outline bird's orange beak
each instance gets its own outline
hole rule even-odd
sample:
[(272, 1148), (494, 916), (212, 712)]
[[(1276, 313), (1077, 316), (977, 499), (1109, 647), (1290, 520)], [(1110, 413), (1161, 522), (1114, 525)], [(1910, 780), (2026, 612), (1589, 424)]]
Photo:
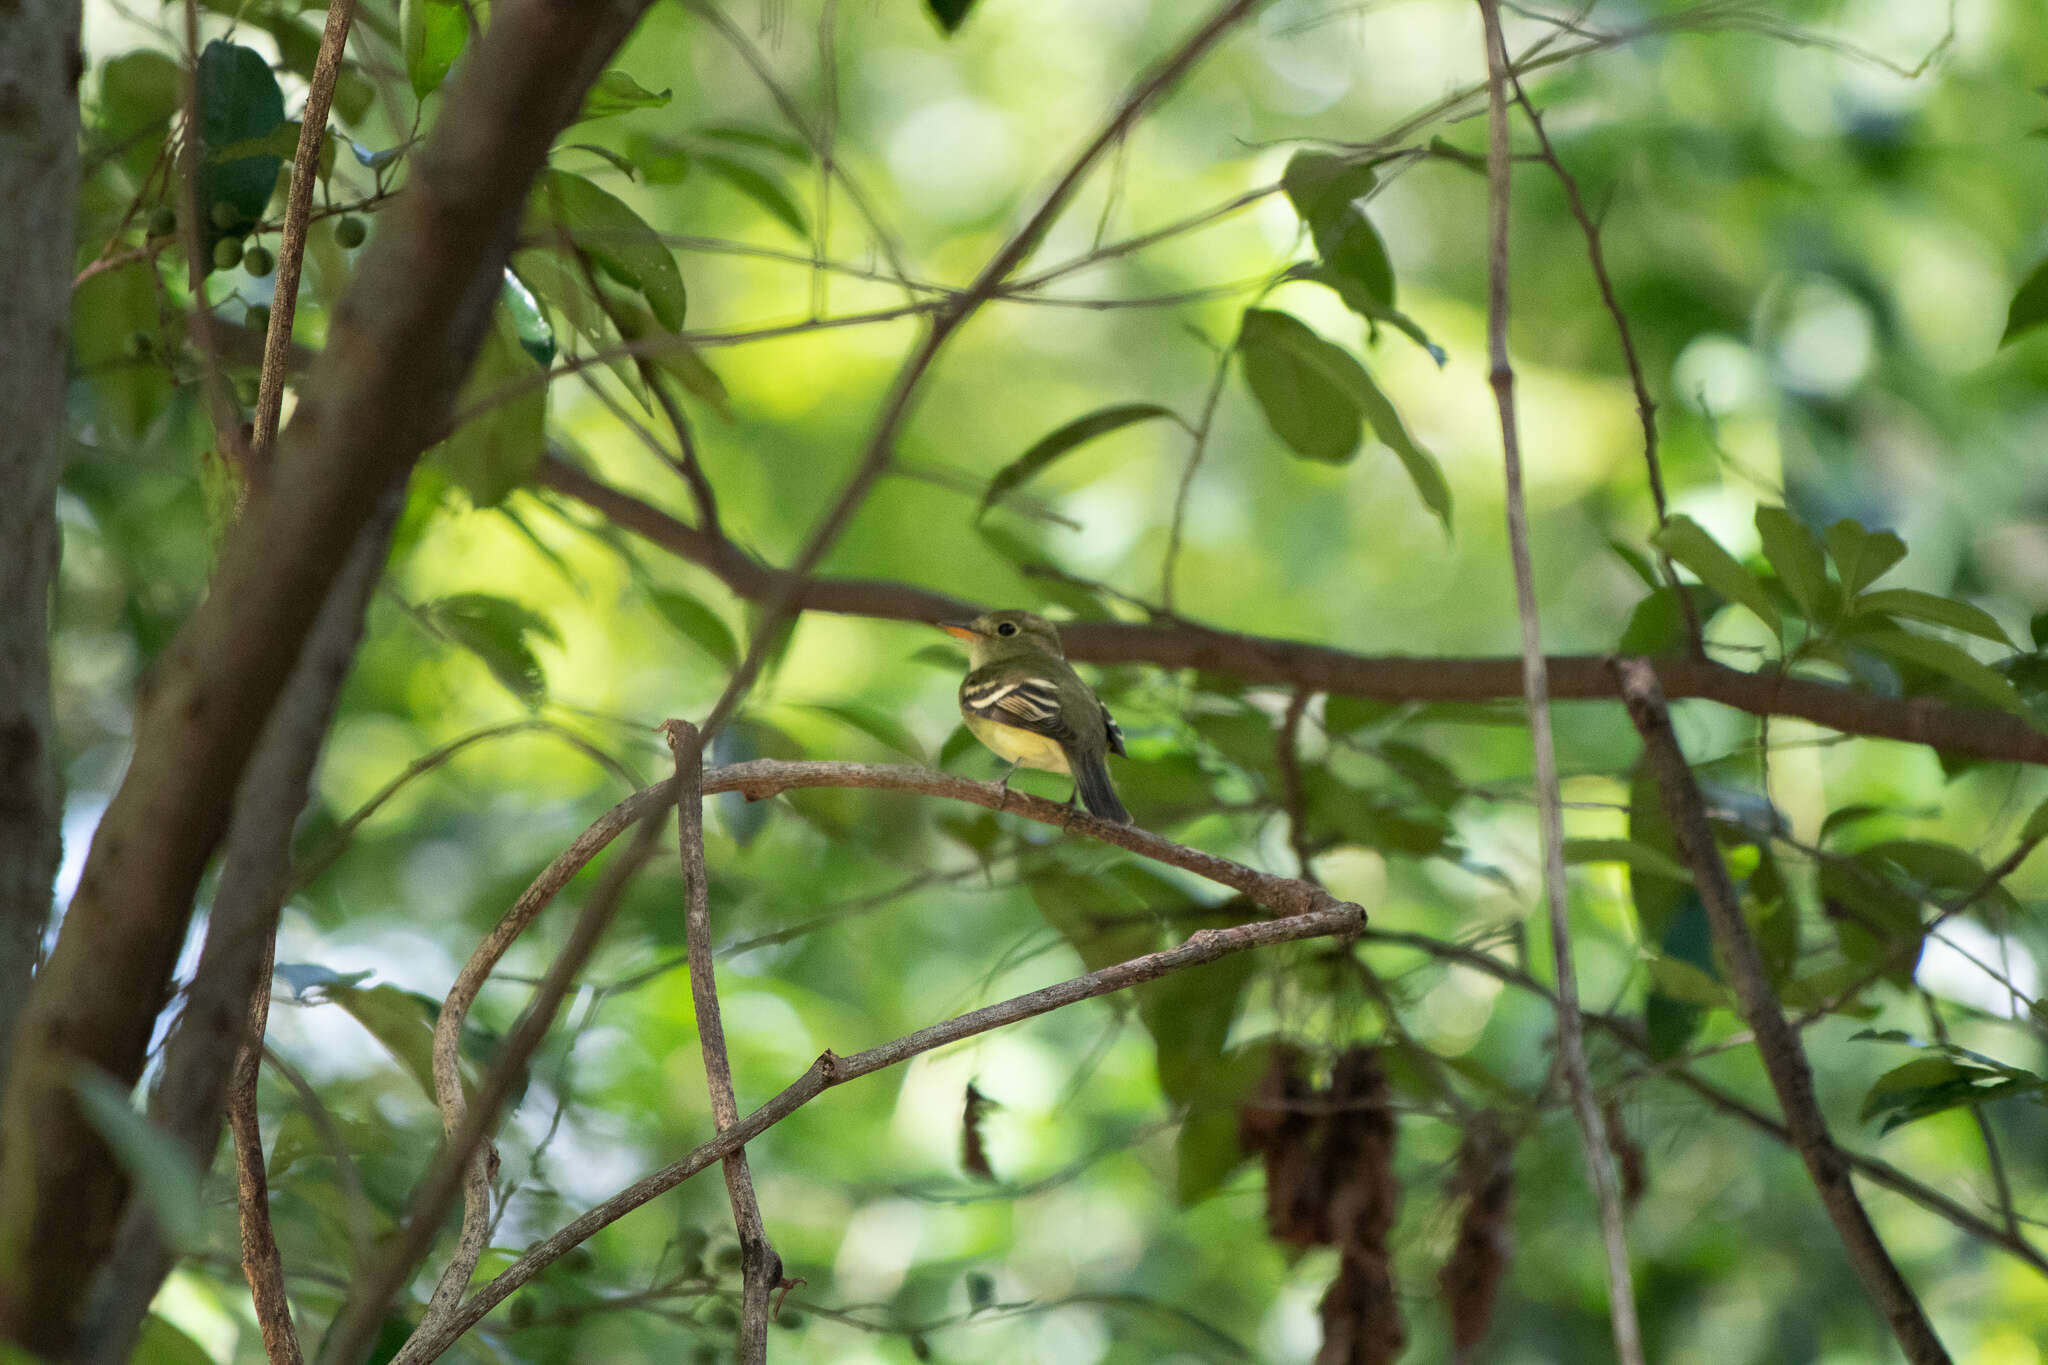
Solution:
[(962, 640), (972, 640), (978, 637), (976, 633), (969, 624), (957, 622), (940, 622), (934, 624), (940, 629)]

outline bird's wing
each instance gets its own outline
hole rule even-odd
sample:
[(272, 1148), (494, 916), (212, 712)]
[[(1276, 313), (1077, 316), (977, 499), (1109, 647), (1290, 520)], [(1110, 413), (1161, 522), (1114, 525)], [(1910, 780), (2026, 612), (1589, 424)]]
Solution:
[(1056, 683), (1049, 679), (1036, 677), (1002, 680), (978, 680), (970, 675), (959, 692), (962, 710), (994, 722), (1042, 734), (1065, 746), (1073, 740), (1075, 733), (1072, 722), (1063, 712)]

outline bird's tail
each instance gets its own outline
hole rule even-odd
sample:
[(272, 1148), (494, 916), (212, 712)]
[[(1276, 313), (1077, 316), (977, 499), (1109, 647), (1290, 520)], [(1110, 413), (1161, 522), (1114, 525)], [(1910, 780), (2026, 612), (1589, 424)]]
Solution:
[(1121, 802), (1112, 784), (1103, 755), (1084, 755), (1070, 751), (1067, 756), (1078, 794), (1085, 807), (1097, 817), (1119, 824), (1132, 824), (1132, 818)]

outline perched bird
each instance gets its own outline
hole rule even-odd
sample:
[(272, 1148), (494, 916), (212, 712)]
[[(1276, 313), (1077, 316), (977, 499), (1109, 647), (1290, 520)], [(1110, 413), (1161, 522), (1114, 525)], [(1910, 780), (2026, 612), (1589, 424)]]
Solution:
[(985, 614), (967, 622), (940, 623), (940, 628), (968, 643), (970, 670), (960, 688), (959, 705), (968, 730), (988, 748), (1012, 764), (1004, 784), (1020, 765), (1072, 776), (1079, 799), (1095, 816), (1124, 825), (1132, 820), (1116, 794), (1105, 763), (1108, 753), (1125, 754), (1122, 734), (1103, 703), (1067, 662), (1054, 623), (1024, 610), (1004, 610)]

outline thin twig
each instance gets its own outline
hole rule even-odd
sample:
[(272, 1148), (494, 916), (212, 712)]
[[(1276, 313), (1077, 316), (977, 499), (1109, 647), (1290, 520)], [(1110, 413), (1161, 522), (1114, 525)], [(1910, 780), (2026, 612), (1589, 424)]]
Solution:
[[(1658, 449), (1656, 405), (1650, 395), (1630, 326), (1607, 269), (1599, 226), (1585, 206), (1578, 184), (1558, 156), (1540, 117), (1517, 75), (1511, 75), (1513, 92), (1536, 138), (1541, 159), (1551, 168), (1564, 190), (1568, 207), (1586, 242), (1590, 266), (1602, 301), (1614, 323), (1618, 343), (1634, 394), (1643, 435), (1643, 448), (1647, 479), (1660, 530), (1668, 524), (1668, 508)], [(1694, 655), (1705, 656), (1704, 634), (1693, 597), (1680, 582), (1670, 556), (1659, 549), (1658, 558), (1666, 580), (1678, 604)]]
[(1275, 763), (1281, 786), (1281, 800), (1288, 828), (1288, 840), (1296, 858), (1299, 874), (1305, 881), (1320, 882), (1312, 868), (1313, 850), (1308, 839), (1306, 795), (1301, 775), (1298, 748), (1300, 727), (1312, 694), (1306, 689), (1296, 689), (1291, 695), (1276, 736)]
[(1488, 329), (1490, 376), (1502, 428), (1507, 518), (1522, 646), (1523, 681), (1534, 756), (1540, 839), (1558, 994), (1557, 1059), (1566, 1076), (1584, 1159), (1598, 1206), (1608, 1273), (1609, 1317), (1618, 1357), (1624, 1365), (1641, 1365), (1643, 1359), (1622, 1210), (1601, 1110), (1593, 1089), (1584, 1052), (1563, 850), (1561, 795), (1551, 726), (1548, 671), (1542, 650), (1530, 552), (1512, 372), (1508, 353), (1510, 148), (1506, 106), (1507, 56), (1499, 22), (1498, 0), (1480, 0), (1488, 72), (1489, 286)]
[(281, 416), (281, 404), (314, 186), (340, 66), (355, 9), (355, 0), (331, 0), (319, 49), (309, 84), (287, 198), (285, 217), (276, 258), (276, 275), (254, 422), (252, 457), (260, 467), (267, 463)]
[[(724, 1133), (738, 1122), (739, 1113), (715, 984), (702, 823), (703, 753), (701, 734), (686, 721), (670, 719), (661, 728), (676, 762), (679, 854), (686, 894), (685, 926), (692, 996), (716, 1132)], [(743, 1295), (737, 1354), (741, 1365), (765, 1365), (771, 1293), (783, 1283), (782, 1264), (767, 1236), (744, 1147), (724, 1157), (724, 1175), (742, 1253)]]
[(227, 1105), (237, 1181), (237, 1202), (241, 1234), (243, 1271), (249, 1285), (269, 1365), (302, 1365), (303, 1355), (292, 1321), (281, 1256), (269, 1216), (267, 1177), (256, 1099), (256, 1084), (270, 1003), (270, 983), (275, 937), (266, 942), (260, 986), (250, 997), (247, 1033), (234, 1065)]
[(259, 482), (261, 471), (252, 467), (239, 409), (222, 368), (213, 312), (206, 296), (206, 282), (211, 266), (205, 248), (208, 205), (201, 204), (198, 186), (201, 145), (201, 116), (197, 77), (201, 51), (197, 0), (184, 0), (184, 31), (187, 59), (182, 67), (184, 128), (178, 156), (181, 209), (178, 234), (187, 260), (187, 281), (194, 302), (189, 322), (202, 362), (202, 386), (222, 454), (245, 485)]
[(1617, 659), (1614, 664), (1629, 714), (1643, 741), (1645, 763), (1657, 788), (1681, 858), (1692, 873), (1721, 959), (1726, 962), (1743, 1016), (1755, 1035), (1758, 1051), (1785, 1116), (1786, 1125), (1869, 1297), (1885, 1316), (1907, 1359), (1915, 1365), (1944, 1365), (1950, 1359), (1864, 1210), (1850, 1177), (1848, 1164), (1832, 1138), (1814, 1093), (1812, 1073), (1796, 1033), (1787, 1022), (1707, 820), (1699, 790), (1671, 728), (1670, 717), (1653, 671), (1639, 660)]
[(1225, 345), (1218, 356), (1215, 371), (1196, 425), (1191, 435), (1190, 449), (1175, 496), (1161, 575), (1160, 605), (1168, 612), (1173, 611), (1175, 579), (1181, 548), (1186, 509), (1195, 476), (1204, 456), (1234, 347)]

